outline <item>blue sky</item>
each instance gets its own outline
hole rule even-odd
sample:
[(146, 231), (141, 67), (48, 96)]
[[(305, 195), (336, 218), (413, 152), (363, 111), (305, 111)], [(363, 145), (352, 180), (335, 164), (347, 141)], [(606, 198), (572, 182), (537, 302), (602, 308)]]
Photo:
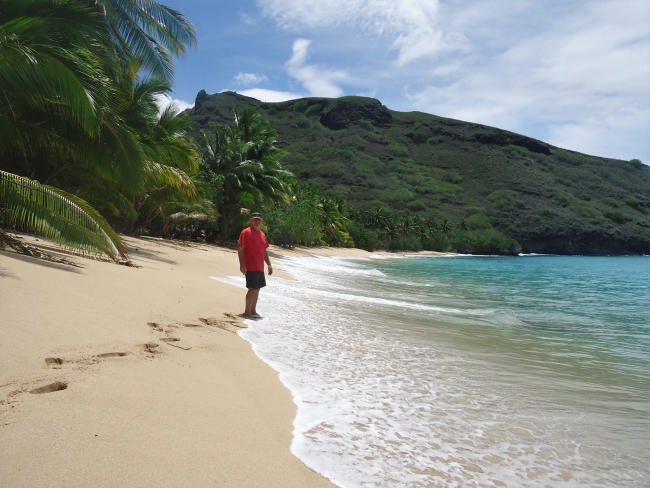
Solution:
[(197, 26), (199, 46), (177, 61), (173, 97), (181, 104), (193, 104), (197, 91), (204, 89), (211, 94), (230, 89), (268, 102), (310, 96), (364, 95), (377, 98), (394, 111), (419, 111), (494, 126), (534, 137), (558, 146), (600, 156), (650, 161), (650, 1), (642, 0), (169, 0), (161, 2), (182, 12)]

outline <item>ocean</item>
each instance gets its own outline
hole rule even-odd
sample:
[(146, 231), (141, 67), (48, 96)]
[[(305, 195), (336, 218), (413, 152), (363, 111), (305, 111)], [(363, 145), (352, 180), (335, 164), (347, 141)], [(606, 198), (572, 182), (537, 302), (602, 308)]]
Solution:
[[(265, 318), (248, 322), (249, 328), (239, 333), (262, 359), (279, 372), (281, 380), (290, 390), (298, 407), (291, 450), (303, 463), (341, 487), (638, 487), (650, 485), (650, 257), (599, 257), (531, 256), (509, 257), (373, 255), (369, 258), (302, 257), (277, 259), (274, 265), (290, 273), (296, 280), (272, 279), (260, 295), (258, 310)], [(243, 278), (233, 277), (224, 281), (243, 287)]]

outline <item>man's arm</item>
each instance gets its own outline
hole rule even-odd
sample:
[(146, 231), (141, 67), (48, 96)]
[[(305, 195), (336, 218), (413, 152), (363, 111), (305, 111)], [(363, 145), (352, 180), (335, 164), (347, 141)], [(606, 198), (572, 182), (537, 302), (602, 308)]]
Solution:
[(264, 259), (268, 267), (268, 274), (271, 275), (272, 275), (273, 271), (273, 269), (266, 249), (265, 248), (264, 255)]
[(246, 274), (247, 268), (246, 270), (246, 266), (244, 262), (244, 245), (239, 243), (238, 248), (238, 254), (240, 266), (240, 270), (242, 274)]

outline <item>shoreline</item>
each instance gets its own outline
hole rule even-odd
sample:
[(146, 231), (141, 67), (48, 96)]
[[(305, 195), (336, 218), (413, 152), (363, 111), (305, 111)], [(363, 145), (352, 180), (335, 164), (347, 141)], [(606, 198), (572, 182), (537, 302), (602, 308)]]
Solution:
[[(7, 486), (189, 486), (332, 487), (331, 483), (305, 466), (290, 450), (297, 406), (276, 372), (255, 354), (250, 344), (235, 333), (245, 326), (237, 315), (243, 306), (243, 291), (208, 277), (239, 275), (236, 250), (179, 241), (124, 237), (137, 269), (62, 252), (40, 238), (21, 234), (24, 241), (81, 265), (81, 269), (0, 250), (0, 305), (4, 322), (0, 333), (0, 477)], [(274, 276), (290, 279), (278, 270)]]

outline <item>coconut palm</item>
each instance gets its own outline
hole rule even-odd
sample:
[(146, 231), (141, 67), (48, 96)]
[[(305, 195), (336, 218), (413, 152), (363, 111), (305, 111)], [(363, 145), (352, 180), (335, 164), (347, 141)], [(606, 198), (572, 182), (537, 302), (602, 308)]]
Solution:
[[(94, 218), (101, 218), (78, 193), (111, 214), (135, 218), (134, 196), (151, 183), (173, 186), (181, 192), (193, 193), (193, 184), (183, 168), (196, 154), (171, 126), (178, 125), (169, 114), (156, 122), (144, 117), (144, 126), (155, 126), (148, 132), (136, 123), (128, 110), (134, 106), (131, 94), (139, 89), (134, 80), (152, 73), (169, 80), (172, 72), (171, 56), (185, 53), (185, 47), (195, 43), (194, 29), (178, 12), (148, 0), (22, 0), (18, 2), (3, 2), (0, 11), (0, 111), (0, 165), (3, 170), (29, 176), (33, 188), (39, 186), (36, 180), (48, 183), (48, 202), (56, 201), (58, 206), (70, 204), (73, 214), (79, 207)], [(61, 220), (45, 220), (44, 214), (29, 216), (24, 212), (37, 211), (40, 207), (28, 204), (28, 197), (40, 198), (38, 192), (25, 192), (19, 200), (5, 189), (5, 225), (11, 215), (23, 215), (20, 225), (31, 228), (27, 223), (46, 222), (55, 227)], [(78, 246), (90, 249), (79, 233), (66, 231), (60, 241), (71, 247), (79, 236)], [(52, 185), (75, 191), (74, 197)], [(17, 176), (4, 172), (5, 181)], [(54, 229), (47, 234), (56, 238)], [(160, 135), (159, 126), (168, 136)], [(37, 225), (32, 230), (46, 229)]]
[(335, 200), (320, 194), (317, 189), (311, 185), (307, 185), (301, 189), (296, 184), (293, 189), (294, 197), (294, 202), (312, 205), (315, 210), (323, 229), (324, 239), (331, 244), (346, 246), (351, 243), (351, 238), (349, 234), (346, 230), (351, 221), (345, 215), (345, 202), (342, 200)]
[(174, 66), (172, 56), (185, 55), (187, 47), (196, 46), (196, 32), (194, 26), (186, 19), (182, 13), (152, 0), (87, 0), (90, 4), (94, 4), (104, 16), (123, 66), (128, 66), (134, 58), (141, 64), (147, 75), (168, 80), (172, 79)]
[(217, 195), (215, 202), (221, 215), (221, 239), (225, 242), (229, 236), (230, 223), (236, 221), (253, 206), (260, 205), (266, 201), (288, 201), (291, 190), (290, 185), (293, 180), (293, 175), (283, 168), (279, 160), (285, 154), (276, 145), (276, 132), (266, 127), (267, 123), (254, 111), (246, 109), (241, 116), (235, 111), (235, 123), (225, 127), (213, 126), (211, 132), (202, 131), (203, 138), (200, 146), (202, 175), (214, 186)]
[(24, 158), (30, 154), (36, 159), (52, 152), (69, 157), (82, 157), (86, 146), (79, 141), (99, 136), (101, 129), (101, 119), (97, 111), (112, 101), (112, 83), (108, 72), (114, 59), (110, 50), (110, 34), (101, 15), (81, 3), (63, 0), (56, 4), (47, 0), (26, 0), (21, 2), (4, 2), (0, 11), (0, 85), (4, 94), (0, 99), (0, 153), (4, 156)]

